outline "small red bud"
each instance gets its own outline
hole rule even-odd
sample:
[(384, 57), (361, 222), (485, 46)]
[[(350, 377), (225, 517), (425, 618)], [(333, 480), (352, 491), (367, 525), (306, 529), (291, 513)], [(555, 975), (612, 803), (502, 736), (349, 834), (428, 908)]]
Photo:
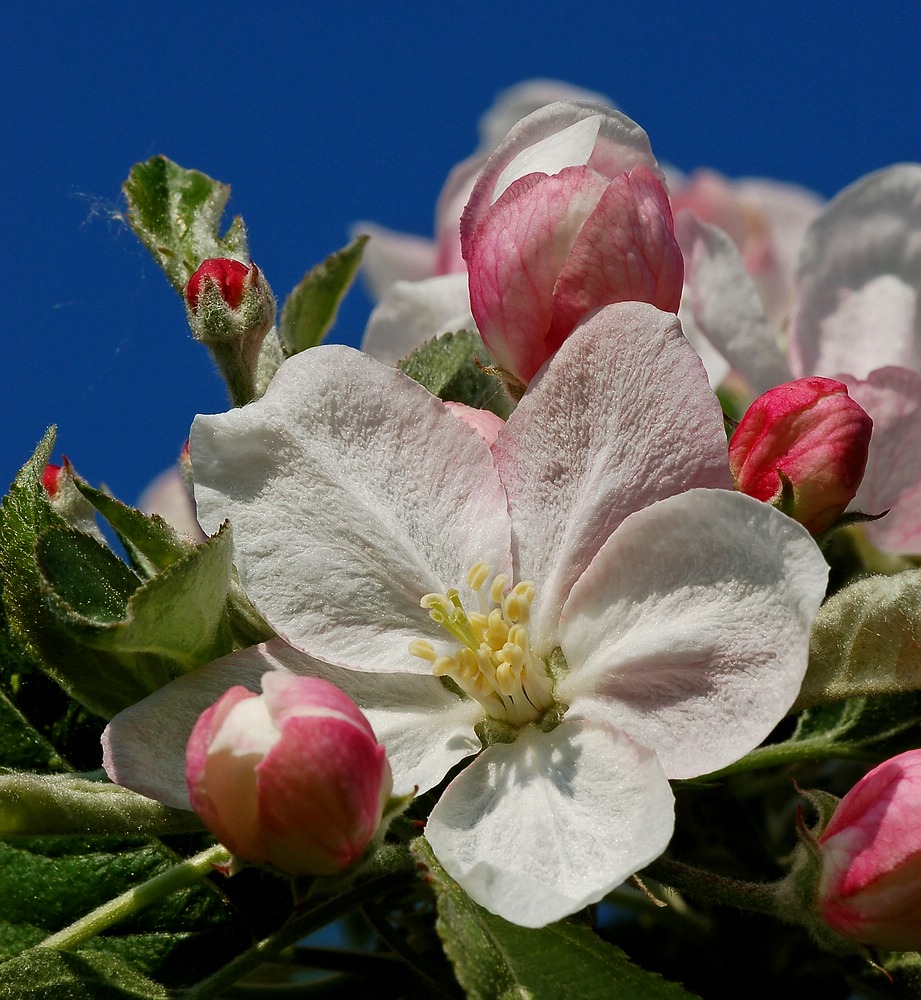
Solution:
[(59, 487), (59, 476), (62, 467), (52, 463), (48, 463), (45, 467), (42, 476), (42, 482), (45, 489), (49, 496), (53, 498), (57, 494)]
[(197, 308), (203, 284), (206, 279), (216, 284), (225, 303), (234, 311), (241, 302), (250, 268), (236, 260), (224, 258), (215, 258), (203, 261), (188, 282), (186, 294), (190, 309), (194, 312)]

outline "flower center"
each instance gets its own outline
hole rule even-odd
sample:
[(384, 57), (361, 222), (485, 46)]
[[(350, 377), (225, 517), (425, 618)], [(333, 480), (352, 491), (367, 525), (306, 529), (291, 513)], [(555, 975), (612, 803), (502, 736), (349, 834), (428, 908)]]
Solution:
[(492, 570), (485, 562), (478, 562), (468, 571), (466, 583), (478, 595), (479, 611), (468, 613), (463, 607), (457, 590), (452, 588), (445, 594), (434, 593), (425, 595), (420, 602), (433, 620), (461, 644), (452, 656), (438, 655), (431, 644), (424, 640), (414, 640), (409, 647), (411, 654), (431, 662), (434, 675), (450, 677), (465, 693), (479, 701), (493, 718), (520, 725), (537, 720), (553, 703), (551, 677), (545, 662), (530, 651), (527, 625), (535, 590), (533, 582), (523, 581), (508, 589), (508, 575), (497, 574), (487, 586)]

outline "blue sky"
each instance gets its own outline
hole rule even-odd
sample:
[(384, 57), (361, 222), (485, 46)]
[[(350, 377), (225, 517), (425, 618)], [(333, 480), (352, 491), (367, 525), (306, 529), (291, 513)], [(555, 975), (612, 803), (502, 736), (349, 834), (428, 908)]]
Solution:
[[(254, 257), (281, 299), (309, 267), (345, 243), (350, 222), (368, 218), (398, 229), (430, 234), (435, 199), (449, 168), (475, 148), (477, 119), (500, 90), (529, 77), (553, 77), (606, 93), (647, 130), (658, 158), (686, 170), (706, 164), (731, 176), (765, 176), (797, 182), (829, 196), (864, 173), (896, 161), (921, 160), (921, 5), (915, 0), (811, 3), (510, 3), (469, 0), (462, 4), (236, 4), (162, 2), (156, 5), (119, 3), (8, 5), (0, 29), (0, 161), (2, 165), (2, 364), (7, 400), (0, 444), (0, 479), (4, 488), (50, 423), (58, 423), (59, 445), (83, 475), (129, 501), (179, 452), (194, 413), (226, 409), (224, 392), (206, 354), (189, 336), (181, 303), (120, 218), (120, 185), (133, 163), (160, 152), (233, 185), (231, 209), (245, 216)], [(333, 339), (357, 344), (370, 305), (357, 291), (347, 301)]]

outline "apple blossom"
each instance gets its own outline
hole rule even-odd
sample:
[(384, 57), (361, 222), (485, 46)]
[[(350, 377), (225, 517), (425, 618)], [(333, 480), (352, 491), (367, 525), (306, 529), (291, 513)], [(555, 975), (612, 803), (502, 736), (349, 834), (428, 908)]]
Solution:
[(788, 358), (780, 351), (780, 332), (772, 328), (755, 287), (729, 237), (683, 211), (675, 223), (686, 261), (686, 296), (697, 327), (757, 393), (793, 378), (818, 375), (837, 378), (872, 418), (874, 429), (864, 478), (854, 502), (862, 511), (890, 510), (886, 517), (863, 526), (873, 543), (892, 552), (921, 552), (921, 301), (921, 164), (902, 164), (871, 173), (840, 193), (813, 221), (803, 241), (797, 277), (797, 304), (790, 324)]
[(821, 870), (818, 892), (818, 909), (826, 924), (842, 935), (860, 943), (892, 950), (921, 950), (921, 750), (910, 750), (880, 764), (861, 779), (842, 800), (819, 838)]
[(768, 391), (750, 405), (732, 436), (729, 447), (730, 468), (737, 489), (760, 500), (770, 502), (801, 523), (815, 536), (830, 527), (843, 513), (856, 494), (865, 469), (873, 422), (863, 409), (848, 396), (846, 385), (834, 380), (816, 377), (790, 382)]
[(331, 679), (358, 703), (387, 749), (397, 792), (435, 788), (466, 758), (477, 755), (443, 790), (425, 829), (438, 860), (476, 901), (519, 925), (542, 926), (597, 900), (665, 850), (675, 821), (668, 779), (696, 776), (726, 765), (761, 742), (792, 705), (805, 672), (811, 623), (824, 591), (828, 568), (806, 530), (769, 506), (730, 490), (721, 411), (676, 318), (641, 302), (604, 307), (578, 326), (529, 387), (492, 444), (404, 374), (344, 347), (320, 347), (284, 362), (262, 400), (229, 413), (196, 418), (191, 440), (199, 514), (206, 529), (231, 518), (241, 577), (248, 594), (281, 638), (237, 653), (185, 676), (117, 716), (107, 729), (105, 766), (112, 780), (174, 805), (188, 805), (176, 756), (199, 710), (232, 683), (254, 686), (269, 668)]
[(275, 671), (261, 678), (261, 696), (239, 686), (233, 687), (201, 715), (191, 733), (187, 749), (186, 772), (191, 805), (212, 832), (237, 858), (256, 863), (267, 863), (292, 875), (331, 875), (360, 859), (376, 832), (393, 784), (384, 748), (377, 743), (372, 728), (354, 703), (332, 684), (318, 678), (298, 677)]

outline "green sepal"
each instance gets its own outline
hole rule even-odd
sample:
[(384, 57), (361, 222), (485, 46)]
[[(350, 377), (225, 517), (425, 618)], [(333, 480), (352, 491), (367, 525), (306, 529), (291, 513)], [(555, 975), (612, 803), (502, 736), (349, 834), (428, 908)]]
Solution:
[(157, 261), (178, 293), (183, 297), (188, 280), (203, 260), (213, 258), (233, 258), (249, 264), (249, 256), (245, 227), (241, 218), (236, 216), (223, 237), (219, 234), (223, 214), (231, 188), (198, 171), (184, 169), (161, 154), (133, 167), (123, 187), (128, 203), (128, 221), (135, 233)]
[(93, 488), (83, 480), (75, 479), (75, 484), (83, 495), (105, 519), (117, 534), (120, 540), (132, 556), (137, 568), (147, 576), (165, 568), (185, 556), (195, 547), (194, 543), (181, 535), (159, 515), (148, 515), (119, 501), (107, 493)]
[(278, 331), (286, 354), (290, 356), (320, 344), (334, 324), (340, 304), (353, 282), (360, 267), (367, 236), (360, 236), (344, 248), (332, 254), (308, 272), (287, 298), (282, 309)]
[(612, 997), (641, 997), (645, 1000), (687, 1000), (694, 995), (679, 985), (662, 979), (659, 975), (634, 965), (622, 950), (601, 940), (587, 927), (564, 921), (538, 929), (522, 928), (492, 914), (474, 902), (442, 869), (426, 840), (420, 837), (412, 845), (416, 858), (428, 871), (438, 905), (437, 929), (446, 954), (467, 997), (476, 1000), (607, 1000)]
[(891, 576), (875, 575), (850, 584), (830, 597), (818, 612), (811, 635), (809, 665), (794, 711), (847, 698), (921, 690), (921, 570), (908, 570)]
[[(112, 578), (88, 575), (81, 592), (78, 579), (68, 574), (79, 573), (86, 536), (74, 531), (47, 531), (40, 539), (38, 551), (39, 568), (45, 581), (48, 602), (62, 626), (84, 645), (121, 656), (122, 663), (141, 680), (142, 688), (122, 708), (154, 691), (180, 673), (185, 672), (230, 652), (233, 646), (224, 615), (232, 573), (232, 539), (228, 523), (215, 535), (195, 547), (146, 583), (139, 582), (130, 594), (112, 592), (109, 605), (102, 604)], [(126, 574), (132, 572), (120, 563)]]
[(401, 370), (442, 400), (460, 402), (476, 408), (491, 410), (503, 419), (507, 418), (512, 408), (512, 403), (499, 378), (485, 370), (492, 364), (477, 333), (463, 332), (447, 334), (430, 341), (418, 348), (398, 365)]
[(99, 771), (91, 777), (71, 774), (39, 774), (23, 772), (0, 773), (0, 837), (65, 835), (82, 836), (99, 834), (127, 836), (145, 835), (154, 836), (201, 830), (201, 822), (193, 811), (172, 808), (125, 788), (100, 779), (104, 777)]

